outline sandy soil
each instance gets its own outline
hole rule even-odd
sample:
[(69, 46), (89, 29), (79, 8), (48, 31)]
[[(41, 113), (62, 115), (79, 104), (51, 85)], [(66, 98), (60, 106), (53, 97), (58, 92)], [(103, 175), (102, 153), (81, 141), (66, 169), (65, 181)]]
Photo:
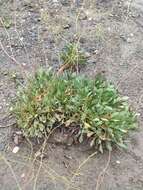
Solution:
[[(83, 190), (143, 190), (143, 143), (142, 139), (143, 135), (143, 67), (143, 0), (96, 0), (81, 1), (55, 0), (25, 0), (21, 1), (17, 0), (0, 0), (0, 104), (0, 190), (15, 190), (19, 189), (26, 190), (70, 190), (74, 189)], [(80, 38), (79, 42), (88, 57), (88, 65), (81, 71), (86, 75), (93, 77), (99, 72), (103, 72), (107, 79), (113, 82), (122, 94), (130, 97), (130, 102), (136, 110), (140, 113), (139, 124), (139, 130), (131, 134), (127, 140), (128, 146), (128, 151), (118, 150), (114, 150), (111, 154), (110, 164), (105, 173), (104, 180), (98, 177), (107, 165), (109, 156), (107, 151), (103, 155), (98, 154), (88, 159), (79, 169), (79, 165), (93, 153), (93, 150), (86, 150), (85, 146), (73, 146), (69, 147), (61, 145), (47, 144), (44, 153), (44, 159), (36, 158), (35, 153), (39, 150), (40, 146), (25, 140), (20, 146), (20, 150), (17, 154), (13, 154), (12, 151), (14, 144), (11, 139), (12, 134), (15, 129), (12, 125), (15, 121), (9, 110), (11, 101), (15, 99), (15, 95), (18, 83), (24, 84), (27, 77), (35, 71), (38, 67), (42, 66), (46, 68), (51, 67), (56, 69), (61, 64), (59, 58), (59, 53), (66, 43)], [(97, 189), (97, 180), (101, 184)]]

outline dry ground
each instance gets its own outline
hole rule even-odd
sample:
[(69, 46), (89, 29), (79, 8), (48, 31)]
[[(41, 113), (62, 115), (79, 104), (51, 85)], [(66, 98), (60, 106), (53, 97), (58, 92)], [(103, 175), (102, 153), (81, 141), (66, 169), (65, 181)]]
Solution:
[[(69, 0), (46, 0), (0, 0), (0, 99), (0, 164), (0, 190), (15, 190), (19, 189), (26, 190), (70, 190), (74, 189), (85, 190), (143, 190), (143, 139), (143, 76), (143, 0), (86, 0), (82, 1), (78, 0), (73, 2)], [(112, 151), (110, 161), (108, 152), (101, 155), (99, 154), (88, 157), (94, 152), (86, 150), (84, 146), (73, 146), (71, 147), (59, 146), (49, 143), (44, 150), (45, 159), (36, 158), (35, 153), (40, 147), (25, 141), (21, 144), (19, 152), (15, 155), (12, 151), (14, 145), (11, 140), (11, 136), (13, 129), (12, 124), (15, 120), (9, 113), (10, 103), (15, 97), (18, 82), (22, 83), (26, 81), (27, 76), (34, 72), (40, 66), (57, 68), (61, 64), (59, 58), (59, 53), (66, 43), (77, 39), (88, 56), (88, 65), (81, 71), (86, 75), (93, 77), (98, 72), (103, 72), (108, 79), (112, 81), (122, 94), (130, 97), (130, 102), (140, 114), (139, 122), (140, 128), (127, 139), (129, 146), (127, 151), (119, 150)], [(105, 174), (104, 181), (100, 176), (105, 167), (109, 164)], [(102, 184), (97, 187), (97, 181)]]

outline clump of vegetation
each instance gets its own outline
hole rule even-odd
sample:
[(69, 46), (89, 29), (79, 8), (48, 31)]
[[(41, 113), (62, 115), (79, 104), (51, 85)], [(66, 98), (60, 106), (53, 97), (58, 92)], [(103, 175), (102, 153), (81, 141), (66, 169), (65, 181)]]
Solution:
[(12, 21), (10, 17), (4, 17), (2, 21), (3, 26), (7, 29), (9, 29), (12, 25)]
[(94, 80), (83, 76), (76, 76), (72, 74), (65, 74), (59, 77), (51, 73), (51, 71), (45, 72), (40, 69), (29, 82), (26, 88), (18, 92), (18, 99), (13, 110), (16, 116), (19, 127), (23, 130), (25, 135), (32, 137), (42, 137), (46, 133), (50, 133), (54, 128), (59, 127), (65, 131), (69, 136), (73, 136), (79, 142), (85, 141), (83, 140), (87, 138), (91, 146), (94, 146), (103, 152), (104, 147), (111, 150), (113, 144), (124, 147), (124, 138), (128, 132), (136, 127), (136, 114), (130, 111), (130, 110), (125, 97), (120, 97), (117, 91), (112, 84), (107, 83), (105, 80), (98, 76)]
[(80, 65), (84, 65), (86, 63), (86, 59), (84, 55), (79, 49), (77, 45), (78, 44), (71, 43), (67, 45), (66, 45), (61, 54), (60, 55), (61, 61), (62, 59), (63, 64), (59, 70), (59, 73), (62, 73), (63, 71), (69, 69), (67, 70), (71, 69), (69, 70), (74, 70), (80, 66)]

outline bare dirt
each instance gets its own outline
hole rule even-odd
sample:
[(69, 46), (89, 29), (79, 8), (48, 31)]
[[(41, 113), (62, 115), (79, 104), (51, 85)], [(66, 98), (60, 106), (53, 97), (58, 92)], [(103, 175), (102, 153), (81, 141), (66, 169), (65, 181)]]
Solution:
[[(26, 190), (70, 190), (74, 189), (85, 190), (143, 190), (143, 123), (143, 0), (93, 0), (83, 1), (77, 0), (73, 1), (63, 0), (25, 0), (21, 1), (17, 0), (0, 0), (0, 105), (0, 190), (15, 190), (19, 189)], [(66, 43), (78, 40), (81, 46), (88, 57), (88, 65), (81, 71), (86, 75), (93, 77), (99, 72), (104, 73), (108, 80), (115, 84), (121, 94), (129, 96), (131, 105), (140, 113), (139, 122), (139, 129), (127, 138), (128, 147), (127, 151), (117, 149), (112, 152), (110, 161), (103, 180), (99, 176), (108, 163), (109, 156), (107, 152), (89, 157), (95, 150), (87, 150), (85, 146), (74, 146), (56, 145), (53, 143), (47, 143), (43, 153), (44, 158), (40, 158), (36, 152), (40, 149), (40, 145), (31, 144), (31, 141), (23, 141), (17, 154), (11, 153), (14, 145), (11, 139), (12, 133), (15, 128), (11, 125), (16, 122), (10, 112), (10, 102), (15, 99), (15, 94), (19, 83), (24, 85), (28, 76), (41, 66), (47, 68), (52, 66), (55, 70), (61, 64), (59, 58), (59, 53)], [(97, 182), (102, 183), (97, 188)], [(82, 162), (86, 159), (86, 163)]]

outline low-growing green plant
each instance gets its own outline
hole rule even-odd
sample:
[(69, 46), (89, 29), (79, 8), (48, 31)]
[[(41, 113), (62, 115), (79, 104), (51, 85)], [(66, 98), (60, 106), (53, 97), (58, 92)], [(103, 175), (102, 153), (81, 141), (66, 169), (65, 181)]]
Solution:
[(63, 63), (63, 70), (69, 69), (70, 68), (71, 70), (74, 69), (80, 65), (84, 65), (86, 63), (86, 59), (83, 53), (83, 52), (80, 51), (78, 46), (76, 45), (78, 44), (73, 43), (69, 43), (71, 44), (66, 45), (61, 54), (60, 53), (60, 57)]
[(83, 142), (87, 138), (91, 146), (94, 146), (102, 152), (105, 147), (110, 150), (114, 144), (124, 147), (124, 138), (129, 130), (136, 128), (136, 114), (130, 110), (125, 97), (120, 97), (117, 91), (112, 84), (107, 83), (105, 80), (98, 76), (94, 79), (90, 79), (84, 76), (76, 76), (72, 74), (65, 74), (59, 77), (51, 73), (51, 71), (45, 72), (41, 69), (29, 82), (26, 88), (19, 91), (17, 101), (13, 109), (17, 119), (18, 125), (24, 132), (25, 135), (32, 137), (42, 137), (45, 133), (49, 133), (53, 128), (58, 127), (63, 128), (67, 134), (76, 138), (78, 142)]
[(3, 26), (7, 29), (9, 29), (12, 25), (12, 21), (10, 17), (4, 17), (3, 20)]

